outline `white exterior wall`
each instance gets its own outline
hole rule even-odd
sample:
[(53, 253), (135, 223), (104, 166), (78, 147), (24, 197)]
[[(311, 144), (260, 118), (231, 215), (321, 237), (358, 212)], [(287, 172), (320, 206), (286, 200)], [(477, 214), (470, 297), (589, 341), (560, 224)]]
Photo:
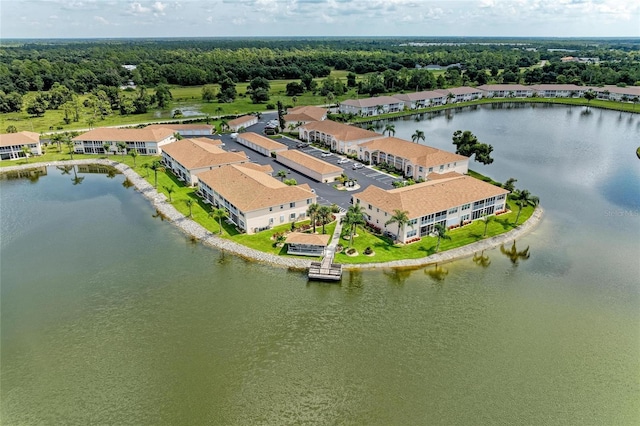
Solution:
[(399, 156), (396, 156), (379, 151), (370, 151), (361, 146), (358, 153), (359, 160), (365, 162), (373, 161), (373, 154), (377, 154), (377, 162), (372, 164), (377, 164), (381, 162), (392, 163), (396, 164), (403, 172), (407, 177), (411, 177), (416, 181), (421, 178), (426, 180), (429, 173), (441, 173), (456, 172), (462, 174), (468, 173), (468, 167), (469, 161), (468, 159), (431, 166), (426, 166), (418, 164), (414, 164), (409, 160)]
[(248, 234), (256, 233), (256, 229), (265, 230), (286, 223), (303, 220), (306, 218), (306, 212), (309, 205), (317, 202), (317, 197), (312, 193), (308, 199), (294, 200), (288, 203), (280, 205), (276, 205), (248, 212), (244, 212), (240, 210), (219, 194), (215, 190), (199, 180), (198, 185), (198, 190), (202, 195), (204, 200), (210, 204), (215, 205), (228, 211), (229, 217), (238, 227), (242, 229)]
[(15, 145), (0, 147), (0, 160), (15, 160), (19, 159), (24, 158), (24, 154), (22, 151), (22, 147), (25, 146), (29, 147), (32, 155), (42, 155), (41, 142), (35, 143), (26, 143), (18, 145)]
[(236, 132), (242, 128), (248, 129), (247, 128), (258, 123), (258, 119), (259, 118), (255, 117), (243, 123), (231, 126), (230, 125), (230, 129)]
[[(243, 138), (242, 139), (242, 134), (239, 134), (236, 140), (239, 143), (265, 156), (270, 156), (272, 151), (256, 144)], [(286, 148), (277, 149), (272, 152), (276, 152), (288, 149), (285, 147)]]
[[(469, 203), (456, 206), (452, 206), (447, 209), (440, 212), (432, 212), (425, 214), (425, 216), (410, 218), (409, 223), (405, 225), (398, 240), (402, 242), (415, 238), (427, 235), (432, 232), (434, 224), (441, 223), (447, 227), (456, 225), (460, 225), (465, 221), (470, 221), (482, 219), (482, 213), (486, 211), (490, 215), (497, 211), (504, 210), (506, 198), (506, 194), (498, 197), (491, 197), (488, 202), (484, 199), (477, 203)], [(386, 212), (378, 207), (363, 200), (361, 204), (367, 222), (386, 231), (396, 236), (398, 231), (398, 227), (397, 223), (393, 223), (386, 226), (384, 225), (392, 216), (394, 212)], [(354, 194), (352, 197), (355, 204), (358, 195)], [(410, 224), (414, 224), (412, 228)]]

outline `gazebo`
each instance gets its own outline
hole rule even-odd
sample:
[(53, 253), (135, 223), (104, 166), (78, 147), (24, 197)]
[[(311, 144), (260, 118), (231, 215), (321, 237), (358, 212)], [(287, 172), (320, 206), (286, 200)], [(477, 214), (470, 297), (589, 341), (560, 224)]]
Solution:
[(296, 232), (292, 232), (287, 237), (285, 242), (288, 246), (287, 250), (287, 254), (309, 256), (322, 256), (325, 254), (325, 250), (331, 237), (330, 235), (320, 234), (311, 234)]

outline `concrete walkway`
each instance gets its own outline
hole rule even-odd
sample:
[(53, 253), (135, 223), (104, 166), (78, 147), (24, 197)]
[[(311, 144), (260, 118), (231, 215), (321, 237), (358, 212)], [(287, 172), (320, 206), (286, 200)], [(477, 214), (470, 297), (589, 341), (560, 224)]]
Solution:
[(337, 223), (333, 233), (331, 241), (326, 249), (324, 258), (322, 260), (322, 267), (330, 268), (334, 258), (336, 252), (336, 248), (339, 243), (342, 227), (342, 219), (346, 213), (339, 213), (335, 215)]
[[(311, 260), (278, 256), (253, 249), (223, 238), (209, 231), (199, 224), (180, 213), (172, 204), (168, 203), (164, 194), (160, 193), (134, 170), (128, 166), (115, 161), (103, 159), (82, 159), (70, 161), (56, 161), (48, 163), (36, 163), (14, 166), (0, 167), (0, 173), (47, 166), (58, 166), (80, 164), (99, 164), (113, 167), (123, 173), (140, 193), (169, 221), (187, 234), (201, 241), (205, 244), (228, 252), (244, 258), (295, 270), (308, 270)], [(527, 221), (509, 232), (461, 247), (417, 259), (406, 259), (382, 263), (344, 264), (342, 268), (346, 270), (363, 269), (377, 269), (403, 267), (416, 267), (448, 262), (458, 259), (472, 256), (477, 252), (494, 248), (522, 237), (533, 230), (543, 218), (543, 209), (539, 206)], [(332, 240), (327, 248), (327, 252), (335, 256), (335, 250), (338, 243), (342, 225), (339, 221), (343, 214), (336, 214), (337, 223)]]

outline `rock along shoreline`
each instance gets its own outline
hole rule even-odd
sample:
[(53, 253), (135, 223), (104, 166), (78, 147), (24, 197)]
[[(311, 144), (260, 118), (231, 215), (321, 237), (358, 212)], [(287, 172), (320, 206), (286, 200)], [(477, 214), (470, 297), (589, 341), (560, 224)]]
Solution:
[[(123, 174), (133, 185), (152, 205), (167, 220), (177, 227), (187, 235), (200, 241), (204, 244), (230, 253), (246, 259), (294, 270), (306, 270), (310, 265), (311, 260), (292, 258), (286, 258), (259, 251), (220, 237), (206, 229), (201, 225), (183, 215), (170, 204), (164, 194), (160, 193), (149, 183), (130, 167), (119, 162), (103, 159), (83, 159), (79, 160), (54, 161), (49, 163), (36, 163), (4, 167), (0, 168), (0, 173), (6, 173), (39, 167), (50, 166), (97, 164), (113, 167)], [(401, 268), (409, 268), (426, 266), (437, 263), (444, 263), (472, 256), (479, 251), (492, 249), (511, 241), (519, 239), (533, 230), (543, 218), (544, 210), (538, 206), (530, 218), (517, 228), (505, 233), (477, 242), (421, 258), (413, 259), (405, 259), (388, 262), (378, 263), (343, 264), (343, 270)]]

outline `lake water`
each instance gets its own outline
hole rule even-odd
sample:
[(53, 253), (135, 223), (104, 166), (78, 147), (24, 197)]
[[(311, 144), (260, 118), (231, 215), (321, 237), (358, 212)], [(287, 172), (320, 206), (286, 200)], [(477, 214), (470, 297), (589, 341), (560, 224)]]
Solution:
[(518, 179), (517, 185), (540, 197), (547, 214), (537, 230), (517, 242), (516, 252), (529, 248), (530, 258), (508, 257), (498, 249), (485, 252), (485, 267), (471, 259), (411, 271), (393, 270), (345, 273), (342, 284), (308, 283), (304, 274), (248, 262), (192, 242), (154, 214), (151, 205), (132, 189), (123, 187), (123, 176), (78, 173), (85, 180), (74, 186), (73, 176), (52, 168), (41, 178), (0, 181), (1, 281), (1, 424), (229, 425), (271, 424), (464, 425), (472, 424), (631, 425), (640, 421), (640, 163), (634, 153), (640, 141), (640, 116), (592, 109), (546, 106), (513, 108), (485, 106), (440, 114), (419, 122), (414, 119), (395, 121), (396, 136), (410, 139), (416, 128), (425, 131), (429, 144), (450, 150), (454, 130), (470, 130), (495, 148), (493, 165), (473, 168), (503, 181), (512, 176)]

